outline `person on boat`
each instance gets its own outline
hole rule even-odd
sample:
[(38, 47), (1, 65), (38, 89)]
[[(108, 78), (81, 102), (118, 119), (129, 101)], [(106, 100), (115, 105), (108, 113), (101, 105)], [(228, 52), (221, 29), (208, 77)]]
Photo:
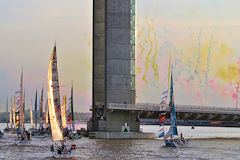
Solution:
[(21, 128), (19, 127), (18, 126), (17, 133), (18, 138), (21, 138), (22, 136)]
[(58, 154), (62, 154), (62, 150), (59, 146), (58, 150)]
[(69, 136), (69, 132), (68, 128), (64, 128), (63, 131), (63, 135), (64, 137), (68, 137)]
[(67, 148), (64, 142), (65, 141), (62, 141), (62, 145), (61, 148), (62, 152), (67, 152)]
[(184, 145), (185, 141), (185, 140), (181, 132), (180, 137), (180, 139)]
[(28, 141), (32, 140), (31, 139), (30, 137), (30, 133), (27, 131), (25, 131), (27, 136)]
[(54, 147), (55, 146), (51, 145), (50, 150), (52, 152), (54, 152)]

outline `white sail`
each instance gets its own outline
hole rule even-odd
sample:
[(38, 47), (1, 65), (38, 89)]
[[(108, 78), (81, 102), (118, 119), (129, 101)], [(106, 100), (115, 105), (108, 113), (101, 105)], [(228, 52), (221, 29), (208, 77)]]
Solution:
[(52, 140), (55, 141), (62, 141), (63, 139), (61, 124), (61, 116), (60, 97), (59, 86), (58, 75), (57, 60), (56, 49), (56, 45), (55, 45), (52, 53), (49, 65), (48, 76), (48, 102), (50, 121), (51, 126)]
[(67, 127), (66, 122), (66, 96), (64, 96), (63, 99), (63, 104), (61, 109), (62, 123), (62, 127), (65, 128)]
[(31, 122), (31, 128), (33, 128), (33, 119), (32, 106), (32, 100), (31, 102), (30, 114)]

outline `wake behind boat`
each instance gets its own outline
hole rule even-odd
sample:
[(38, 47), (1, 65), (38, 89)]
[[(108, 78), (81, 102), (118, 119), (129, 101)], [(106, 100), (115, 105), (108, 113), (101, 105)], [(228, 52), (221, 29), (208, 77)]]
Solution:
[(59, 86), (58, 75), (57, 59), (56, 48), (56, 44), (55, 44), (51, 57), (49, 65), (48, 76), (48, 101), (49, 113), (50, 123), (51, 127), (52, 139), (55, 143), (55, 148), (53, 145), (49, 148), (55, 158), (71, 158), (74, 156), (74, 152), (76, 149), (76, 145), (73, 145), (69, 148), (66, 144), (63, 137), (61, 113), (60, 96)]

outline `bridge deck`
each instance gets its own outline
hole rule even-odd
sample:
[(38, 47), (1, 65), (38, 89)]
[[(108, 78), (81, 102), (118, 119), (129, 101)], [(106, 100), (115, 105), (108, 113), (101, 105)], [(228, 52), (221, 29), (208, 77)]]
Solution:
[[(201, 106), (183, 105), (176, 105), (176, 112), (180, 112), (197, 113), (203, 113), (220, 114), (224, 114), (239, 115), (240, 113), (240, 109), (230, 108), (217, 107), (211, 106)], [(127, 104), (115, 104), (111, 103), (106, 107), (111, 110), (120, 110), (139, 111), (146, 111), (159, 112), (163, 112), (168, 111), (170, 110), (168, 106), (167, 105), (163, 105), (150, 103), (140, 103), (135, 105)]]

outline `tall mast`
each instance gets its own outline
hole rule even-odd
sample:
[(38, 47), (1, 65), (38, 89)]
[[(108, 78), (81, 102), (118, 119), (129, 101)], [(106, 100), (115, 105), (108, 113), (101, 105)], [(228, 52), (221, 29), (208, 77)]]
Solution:
[[(7, 96), (6, 107), (6, 117), (8, 115), (8, 98)], [(7, 129), (8, 127), (8, 119), (7, 121)], [(8, 118), (6, 118), (6, 119), (7, 119)]]
[(21, 76), (20, 91), (20, 122), (21, 130), (23, 131), (24, 130), (23, 121), (24, 118), (23, 111), (24, 113), (23, 108), (24, 110), (23, 105), (23, 67), (22, 69)]
[(48, 128), (48, 122), (49, 124), (48, 116), (49, 112), (48, 109), (48, 100), (46, 100), (45, 111), (45, 128)]
[(12, 98), (11, 96), (10, 106), (10, 110), (9, 113), (10, 111), (9, 116), (10, 128), (12, 128)]
[(31, 128), (33, 128), (33, 112), (32, 103), (32, 99), (31, 101), (30, 112), (31, 124)]
[(73, 103), (73, 84), (72, 82), (71, 91), (71, 111), (72, 117), (71, 115), (72, 119), (72, 125), (73, 131), (75, 131), (75, 127), (74, 116)]
[(23, 128), (25, 128), (25, 92), (24, 90), (23, 103)]
[(40, 129), (43, 129), (43, 89), (42, 87), (41, 95), (40, 108)]
[(36, 88), (35, 101), (35, 129), (37, 129), (37, 90)]
[(170, 127), (172, 130), (172, 134), (174, 135), (178, 135), (177, 128), (176, 116), (175, 107), (174, 96), (173, 81), (172, 66), (171, 69), (171, 79), (170, 94), (170, 101), (169, 105), (170, 109), (171, 123), (171, 127)]
[(14, 94), (13, 107), (13, 120), (14, 130), (16, 128), (15, 121), (15, 102), (16, 104), (15, 100), (15, 96)]

